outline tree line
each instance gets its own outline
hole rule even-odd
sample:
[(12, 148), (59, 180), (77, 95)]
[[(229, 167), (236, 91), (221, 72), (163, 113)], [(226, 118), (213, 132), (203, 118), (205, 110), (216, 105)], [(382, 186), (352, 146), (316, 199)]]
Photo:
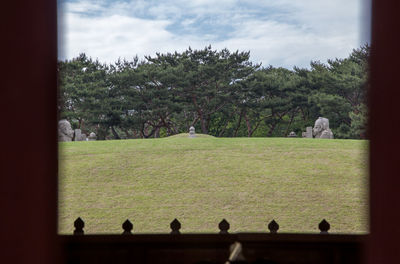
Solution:
[(79, 128), (86, 133), (95, 132), (100, 139), (143, 138), (167, 136), (188, 131), (190, 126), (194, 126), (198, 132), (219, 137), (285, 137), (293, 130), (299, 137), (306, 126), (313, 126), (315, 120), (320, 116), (328, 118), (335, 138), (365, 138), (367, 110), (366, 104), (369, 46), (365, 45), (352, 51), (347, 58), (330, 60), (326, 63), (312, 61), (309, 69), (296, 67), (292, 70), (270, 66), (265, 67), (251, 62), (249, 52), (232, 52), (227, 49), (215, 50), (210, 46), (200, 50), (194, 50), (189, 47), (186, 51), (146, 56), (142, 61), (136, 57), (132, 60), (118, 60), (112, 64), (104, 64), (83, 54), (71, 60), (59, 61), (59, 98), (58, 109), (60, 118), (68, 119), (74, 128)]

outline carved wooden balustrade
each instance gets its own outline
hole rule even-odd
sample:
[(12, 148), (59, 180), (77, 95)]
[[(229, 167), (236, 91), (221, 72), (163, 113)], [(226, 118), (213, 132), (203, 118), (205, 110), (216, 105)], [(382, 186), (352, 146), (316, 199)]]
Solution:
[(330, 225), (324, 218), (318, 225), (319, 234), (298, 234), (278, 233), (279, 225), (274, 219), (268, 225), (269, 232), (261, 233), (229, 233), (230, 225), (228, 221), (224, 219), (218, 224), (219, 233), (211, 234), (184, 234), (180, 233), (181, 223), (175, 218), (170, 225), (171, 230), (169, 234), (133, 234), (133, 224), (127, 219), (122, 225), (122, 235), (86, 235), (84, 231), (85, 225), (83, 219), (79, 218), (74, 223), (74, 235), (60, 235), (59, 238), (64, 246), (65, 261), (72, 264), (99, 263), (270, 263), (305, 263), (309, 264), (318, 263), (361, 263), (362, 259), (364, 243), (369, 235), (343, 235), (329, 233)]

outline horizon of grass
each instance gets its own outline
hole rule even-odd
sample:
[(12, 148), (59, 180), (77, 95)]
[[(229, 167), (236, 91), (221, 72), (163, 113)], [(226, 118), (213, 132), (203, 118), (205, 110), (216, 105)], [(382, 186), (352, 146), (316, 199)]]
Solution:
[(78, 216), (85, 220), (85, 233), (122, 233), (121, 224), (127, 219), (133, 222), (133, 233), (170, 233), (169, 223), (176, 217), (181, 223), (183, 233), (218, 232), (218, 224), (224, 217), (230, 224), (230, 232), (266, 232), (268, 224), (273, 218), (280, 224), (280, 232), (318, 232), (318, 224), (324, 217), (331, 225), (331, 233), (368, 233), (368, 185), (367, 166), (368, 141), (358, 140), (323, 140), (300, 138), (226, 138), (202, 137), (190, 138), (184, 136), (156, 139), (144, 139), (78, 142), (60, 142), (59, 205), (59, 233), (72, 234), (74, 221)]

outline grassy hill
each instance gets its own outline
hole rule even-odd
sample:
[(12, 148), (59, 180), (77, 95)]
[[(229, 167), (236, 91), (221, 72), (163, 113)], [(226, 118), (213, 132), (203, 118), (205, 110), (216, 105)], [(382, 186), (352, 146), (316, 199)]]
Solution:
[(76, 142), (60, 143), (59, 233), (72, 233), (74, 220), (79, 216), (85, 220), (87, 233), (122, 233), (121, 225), (128, 217), (134, 224), (133, 232), (170, 232), (169, 223), (177, 217), (182, 224), (181, 232), (217, 232), (219, 223), (224, 217), (231, 223), (231, 232), (266, 232), (268, 223), (274, 218), (280, 225), (280, 232), (318, 232), (317, 225), (325, 217), (331, 224), (331, 232), (366, 232), (368, 228), (367, 207), (368, 178), (367, 173), (367, 141), (353, 140), (324, 140), (293, 138), (219, 138), (207, 137), (189, 138), (181, 136), (160, 139)]

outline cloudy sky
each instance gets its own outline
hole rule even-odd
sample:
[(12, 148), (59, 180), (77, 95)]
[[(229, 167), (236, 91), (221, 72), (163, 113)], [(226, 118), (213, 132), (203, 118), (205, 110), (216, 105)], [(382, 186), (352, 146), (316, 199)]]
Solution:
[(211, 44), (214, 49), (227, 48), (232, 51), (250, 51), (252, 61), (267, 66), (292, 68), (293, 66), (308, 67), (311, 60), (319, 60), (323, 62), (330, 58), (344, 58), (354, 49), (367, 42), (369, 37), (368, 28), (368, 6), (363, 3), (369, 0), (198, 0), (65, 0), (59, 0), (59, 58), (63, 60), (72, 58), (83, 52), (95, 59), (108, 63), (114, 63), (119, 57), (131, 60), (136, 54), (139, 58), (159, 52), (163, 53), (186, 50), (189, 46), (195, 49), (201, 49)]

